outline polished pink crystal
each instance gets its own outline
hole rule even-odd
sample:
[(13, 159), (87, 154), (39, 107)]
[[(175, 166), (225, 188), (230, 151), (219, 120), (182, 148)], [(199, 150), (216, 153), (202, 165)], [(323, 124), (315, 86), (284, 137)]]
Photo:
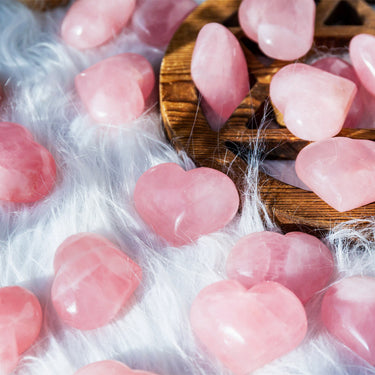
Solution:
[(77, 375), (155, 375), (154, 373), (146, 372), (145, 371), (133, 370), (123, 364), (119, 362), (110, 360), (105, 360), (107, 361), (102, 361), (93, 363), (82, 368), (74, 374)]
[(232, 220), (237, 212), (239, 204), (239, 198), (237, 190), (231, 179), (221, 172), (210, 168), (198, 168), (185, 172), (179, 165), (172, 163), (167, 163), (155, 166), (144, 173), (137, 182), (134, 194), (135, 207), (142, 218), (156, 233), (173, 245), (180, 246), (196, 240), (202, 235), (211, 233), (222, 228)]
[(361, 357), (367, 361), (373, 366), (375, 365), (375, 327), (374, 323), (375, 309), (375, 278), (371, 277), (356, 276), (344, 279), (333, 285), (327, 292), (322, 301), (321, 315), (323, 323), (331, 334)]
[(196, 42), (192, 58), (191, 68), (191, 72), (193, 80), (202, 97), (201, 100), (202, 109), (211, 128), (216, 131), (220, 130), (235, 110), (240, 104), (249, 92), (249, 78), (246, 60), (238, 41), (230, 31), (222, 25), (215, 23), (211, 23), (204, 26), (199, 33)]
[(229, 369), (236, 375), (246, 375), (294, 349), (303, 339), (306, 333), (307, 323), (305, 311), (300, 301), (290, 290), (275, 282), (264, 282), (257, 285), (248, 290), (235, 280), (216, 282), (202, 290), (194, 301), (191, 310), (190, 318), (193, 331), (202, 344)]
[(248, 37), (259, 44), (259, 47), (267, 56), (281, 60), (294, 60), (306, 54), (310, 49), (313, 43), (315, 16), (315, 4), (313, 0), (243, 0), (239, 9), (239, 18), (240, 24), (243, 30)]
[(316, 194), (328, 204), (338, 211), (342, 212), (351, 210), (375, 201), (375, 191), (373, 187), (375, 183), (375, 143), (368, 140), (358, 140), (340, 137), (330, 139), (314, 143), (307, 146), (298, 154), (295, 165), (297, 174), (302, 181)]
[(90, 115), (95, 121), (109, 123), (116, 125), (122, 124), (133, 120), (137, 118), (143, 113), (145, 106), (145, 102), (153, 90), (155, 83), (155, 78), (153, 69), (151, 65), (143, 56), (132, 53), (124, 53), (104, 60), (92, 66), (76, 76), (75, 81), (76, 90)]
[(150, 45), (160, 47), (168, 44), (173, 35), (183, 21), (195, 8), (198, 4), (193, 0), (143, 0), (137, 6), (132, 19), (133, 29), (141, 40)]
[(295, 293), (298, 298), (304, 303), (325, 287), (333, 274), (334, 267), (332, 255), (327, 247), (315, 237), (301, 232), (290, 232), (283, 236), (279, 233), (263, 231), (248, 235), (240, 239), (229, 254), (226, 266), (227, 276), (238, 281), (247, 288), (251, 287), (263, 281), (274, 281), (283, 285)]
[(108, 240), (96, 234), (90, 233), (81, 233), (70, 237), (61, 244), (56, 253), (54, 265), (56, 273), (52, 288), (52, 302), (60, 318), (67, 324), (82, 330), (94, 329), (105, 325), (110, 322), (127, 303), (135, 290), (138, 286), (142, 277), (142, 272), (139, 266), (135, 263)]
[(6, 122), (0, 122), (0, 199), (7, 201), (27, 203), (34, 202), (43, 198), (51, 191), (55, 184), (56, 176), (56, 167), (55, 162), (51, 154), (42, 146), (34, 141), (32, 134), (25, 128), (18, 124)]
[(17, 364), (19, 355), (26, 351), (36, 340), (40, 331), (43, 317), (41, 307), (38, 300), (34, 294), (23, 288), (17, 286), (0, 288), (0, 374), (5, 375), (10, 374)]
[(95, 0), (76, 0), (67, 13), (63, 21), (61, 28), (61, 34), (64, 41), (68, 44), (79, 49), (84, 49), (96, 47), (105, 43), (114, 37), (125, 26), (132, 15), (135, 7), (135, 0), (113, 0), (109, 1)]
[(305, 64), (297, 63), (288, 65), (275, 74), (271, 82), (270, 89), (270, 97), (273, 103), (282, 114), (285, 124), (290, 131), (298, 137), (306, 140), (315, 141), (326, 139), (334, 136), (339, 133), (342, 128), (349, 110), (357, 91), (356, 85), (351, 81), (345, 78), (340, 77)]

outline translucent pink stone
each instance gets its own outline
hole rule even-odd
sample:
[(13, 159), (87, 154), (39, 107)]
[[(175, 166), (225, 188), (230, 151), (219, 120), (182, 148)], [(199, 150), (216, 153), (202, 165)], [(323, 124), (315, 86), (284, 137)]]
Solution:
[(154, 373), (146, 372), (145, 371), (133, 370), (119, 362), (110, 360), (102, 361), (93, 363), (80, 369), (80, 370), (75, 373), (75, 375), (155, 375)]
[(108, 324), (128, 302), (133, 293), (138, 286), (142, 277), (142, 272), (139, 266), (106, 239), (98, 235), (90, 233), (81, 233), (69, 238), (61, 244), (56, 253), (54, 265), (56, 273), (52, 288), (52, 302), (60, 318), (67, 324), (82, 330), (94, 329)]
[(61, 29), (61, 34), (64, 41), (68, 44), (79, 49), (84, 49), (96, 47), (102, 45), (114, 37), (125, 26), (132, 15), (135, 7), (135, 0), (116, 0), (106, 1), (98, 0), (76, 0), (67, 13), (63, 21)]
[(202, 290), (194, 301), (191, 310), (190, 317), (192, 329), (197, 337), (210, 353), (216, 357), (229, 369), (236, 375), (246, 375), (294, 349), (303, 339), (306, 333), (307, 323), (305, 311), (300, 301), (290, 290), (275, 282), (263, 282), (248, 290), (235, 280), (216, 282)]
[(15, 286), (13, 287), (6, 287), (0, 288), (0, 375), (10, 374), (17, 364), (19, 355), (26, 351), (36, 340), (40, 331), (42, 323), (42, 311), (38, 300), (35, 295), (23, 288)]
[(192, 58), (191, 68), (191, 72), (193, 80), (202, 97), (201, 103), (202, 109), (211, 128), (216, 131), (220, 130), (235, 110), (240, 104), (249, 92), (249, 78), (246, 60), (243, 52), (237, 40), (229, 30), (223, 26), (216, 23), (211, 23), (204, 26), (199, 33), (195, 46)]
[(323, 323), (331, 334), (361, 357), (374, 366), (375, 364), (375, 326), (374, 322), (375, 310), (375, 278), (357, 276), (344, 279), (333, 285), (327, 292), (323, 299), (322, 304), (321, 315)]
[(273, 232), (263, 232), (253, 233), (240, 239), (229, 254), (226, 267), (228, 277), (238, 281), (247, 288), (251, 287), (263, 281), (274, 281), (283, 285), (295, 293), (298, 298), (304, 303), (325, 287), (333, 274), (334, 267), (332, 255), (327, 247), (315, 237), (301, 232), (291, 232), (284, 235)]
[(306, 54), (310, 49), (313, 43), (315, 16), (315, 5), (313, 0), (244, 0), (239, 9), (239, 19), (241, 27), (247, 36), (252, 40), (258, 43), (261, 50), (268, 56), (281, 60), (294, 60)]
[(98, 122), (110, 123), (116, 125), (122, 124), (133, 120), (137, 118), (143, 113), (145, 106), (145, 102), (153, 90), (155, 82), (155, 78), (152, 66), (143, 56), (132, 53), (124, 53), (104, 60), (92, 66), (75, 77), (75, 86), (80, 97), (91, 117)]
[(4, 122), (0, 122), (0, 199), (7, 201), (27, 203), (34, 202), (43, 198), (51, 191), (55, 184), (56, 176), (56, 167), (55, 162), (51, 154), (42, 146), (34, 141), (32, 134), (24, 127), (14, 123)]
[(351, 81), (345, 78), (340, 77), (305, 64), (289, 64), (274, 75), (271, 82), (270, 89), (270, 97), (273, 103), (282, 114), (285, 124), (290, 131), (298, 137), (306, 140), (315, 141), (326, 139), (334, 136), (339, 133), (342, 128), (357, 91), (356, 85)]
[(310, 144), (299, 153), (296, 159), (296, 172), (300, 179), (316, 194), (328, 204), (338, 211), (343, 212), (362, 206), (375, 201), (375, 191), (373, 187), (375, 183), (375, 143), (367, 140), (357, 140), (341, 137), (334, 138)]
[(160, 47), (168, 44), (175, 32), (183, 21), (195, 8), (198, 4), (193, 0), (143, 0), (137, 7), (132, 18), (132, 22), (134, 30), (141, 40), (150, 45)]
[(208, 168), (198, 168), (185, 172), (179, 165), (172, 163), (168, 163), (155, 166), (144, 173), (137, 182), (134, 194), (135, 207), (142, 218), (155, 232), (173, 245), (180, 246), (196, 240), (202, 235), (211, 233), (222, 228), (232, 220), (237, 212), (239, 204), (239, 198), (237, 190), (231, 179), (224, 174), (216, 170)]

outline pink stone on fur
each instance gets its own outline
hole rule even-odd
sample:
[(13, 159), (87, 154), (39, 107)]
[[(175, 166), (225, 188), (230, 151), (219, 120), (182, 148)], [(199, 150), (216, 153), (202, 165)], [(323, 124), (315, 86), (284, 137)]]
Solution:
[(142, 218), (156, 233), (175, 246), (181, 246), (196, 240), (202, 235), (211, 233), (221, 229), (232, 220), (237, 212), (239, 204), (239, 198), (237, 190), (231, 179), (221, 172), (210, 168), (197, 168), (187, 172), (175, 163), (166, 163), (155, 166), (144, 173), (137, 182), (134, 194), (135, 207)]
[(203, 289), (194, 301), (191, 309), (190, 318), (192, 329), (196, 336), (209, 352), (217, 358), (236, 375), (247, 375), (256, 369), (291, 351), (300, 344), (306, 334), (307, 322), (304, 308), (300, 301), (290, 290), (275, 282), (263, 282), (248, 290), (234, 279), (215, 283)]
[(61, 244), (57, 251), (54, 265), (56, 273), (52, 288), (52, 302), (60, 318), (67, 324), (82, 330), (94, 329), (108, 324), (128, 302), (133, 293), (138, 286), (142, 277), (142, 272), (139, 266), (106, 239), (98, 235), (89, 233), (83, 233), (70, 237)]
[(191, 68), (191, 72), (193, 80), (202, 97), (201, 105), (202, 109), (211, 128), (216, 131), (220, 130), (235, 110), (247, 95), (250, 89), (248, 72), (246, 60), (243, 52), (237, 40), (229, 30), (223, 26), (216, 23), (211, 23), (204, 26), (199, 33), (195, 46), (192, 58)]
[(315, 141), (326, 139), (334, 136), (339, 133), (342, 128), (357, 91), (356, 85), (351, 81), (345, 78), (340, 77), (305, 64), (297, 63), (288, 65), (275, 74), (271, 82), (270, 89), (270, 97), (273, 103), (282, 114), (285, 124), (290, 131), (298, 137), (306, 140)]
[(135, 0), (113, 0), (109, 1), (95, 0), (76, 0), (67, 13), (63, 21), (61, 28), (61, 34), (64, 41), (68, 44), (79, 49), (84, 49), (96, 47), (105, 43), (114, 37), (125, 26), (132, 15), (135, 7)]
[(244, 0), (241, 4), (239, 10), (239, 18), (240, 24), (245, 33), (249, 38), (258, 43), (260, 48), (266, 55), (276, 59), (288, 61), (298, 59), (307, 53), (312, 46), (314, 33), (315, 11), (315, 5), (313, 0)]
[(55, 184), (56, 176), (56, 167), (55, 162), (51, 154), (42, 146), (34, 141), (32, 134), (25, 128), (18, 124), (6, 122), (0, 122), (0, 200), (25, 203), (34, 202), (43, 198), (51, 191)]
[(229, 254), (226, 267), (228, 277), (238, 281), (247, 288), (251, 287), (263, 281), (275, 281), (290, 289), (304, 303), (325, 287), (333, 274), (334, 266), (332, 255), (327, 247), (315, 237), (301, 232), (291, 232), (284, 235), (273, 232), (263, 232), (253, 233), (240, 239)]
[(373, 187), (375, 184), (375, 143), (368, 140), (357, 140), (341, 137), (338, 137), (315, 143), (313, 143), (305, 147), (297, 156), (295, 166), (298, 177), (316, 194), (328, 204), (340, 212), (348, 211), (375, 201), (375, 191)]
[(186, 17), (196, 8), (197, 4), (194, 0), (144, 0), (137, 6), (132, 19), (133, 29), (141, 40), (150, 45), (160, 47), (168, 44), (175, 32)]
[(17, 364), (19, 355), (26, 351), (36, 340), (40, 331), (42, 323), (42, 311), (38, 300), (35, 295), (23, 288), (17, 286), (0, 288), (0, 374), (5, 375), (10, 374)]
[(374, 327), (375, 305), (375, 278), (369, 277), (356, 276), (344, 279), (333, 285), (327, 292), (323, 299), (321, 313), (322, 320), (328, 331), (340, 341), (373, 366), (375, 365), (375, 340)]
[(132, 53), (124, 53), (106, 59), (90, 67), (76, 76), (75, 81), (76, 90), (90, 115), (95, 121), (119, 125), (136, 119), (143, 113), (145, 106), (145, 102), (153, 90), (155, 83), (155, 78), (153, 69), (151, 65), (143, 56)]
[(155, 375), (154, 373), (146, 372), (145, 371), (133, 370), (123, 364), (119, 362), (110, 360), (105, 360), (107, 361), (102, 361), (93, 363), (82, 368), (74, 374), (77, 375)]

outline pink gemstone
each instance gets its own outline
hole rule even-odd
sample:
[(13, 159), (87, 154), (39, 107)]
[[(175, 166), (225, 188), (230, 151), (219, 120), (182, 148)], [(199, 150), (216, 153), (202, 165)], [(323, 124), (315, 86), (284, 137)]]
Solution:
[(60, 318), (67, 324), (82, 330), (94, 329), (108, 324), (128, 302), (133, 293), (138, 286), (142, 277), (142, 272), (139, 266), (107, 240), (98, 235), (89, 233), (84, 233), (70, 237), (61, 244), (57, 251), (54, 263), (56, 274), (52, 287), (52, 302)]
[(305, 64), (289, 64), (274, 75), (271, 82), (270, 89), (270, 98), (278, 110), (282, 113), (285, 124), (290, 131), (298, 137), (306, 140), (315, 141), (326, 139), (334, 136), (339, 133), (342, 128), (349, 110), (357, 91), (356, 85), (350, 80), (340, 77)]
[(40, 331), (42, 323), (42, 311), (38, 300), (35, 295), (23, 288), (15, 286), (13, 287), (6, 287), (0, 288), (0, 374), (10, 374), (17, 364), (19, 355), (26, 351), (36, 340)]
[(315, 16), (315, 5), (313, 0), (280, 0), (276, 1), (272, 0), (244, 0), (239, 9), (239, 19), (241, 27), (247, 36), (252, 40), (258, 43), (260, 48), (266, 55), (276, 59), (288, 61), (298, 59), (307, 53), (310, 49), (313, 43)]
[(155, 78), (152, 66), (143, 56), (132, 53), (124, 53), (104, 60), (92, 66), (76, 76), (75, 81), (76, 90), (90, 115), (95, 121), (109, 123), (117, 125), (131, 121), (137, 118), (143, 113), (146, 99), (148, 98), (154, 88)]
[(185, 172), (179, 165), (172, 163), (167, 163), (155, 166), (144, 173), (137, 182), (134, 194), (135, 206), (142, 219), (159, 235), (175, 246), (180, 246), (196, 240), (202, 235), (219, 230), (232, 220), (237, 212), (239, 204), (239, 198), (237, 190), (231, 179), (224, 174), (216, 170), (208, 168), (198, 168)]
[(248, 290), (235, 280), (216, 282), (202, 290), (193, 303), (190, 316), (193, 332), (210, 353), (215, 356), (229, 369), (236, 375), (246, 375), (294, 349), (304, 338), (307, 328), (306, 314), (302, 304), (292, 292), (280, 284), (273, 282), (263, 282)]
[(158, 47), (167, 45), (177, 29), (186, 17), (194, 10), (197, 5), (194, 0), (180, 0), (177, 2), (174, 0), (144, 0), (137, 6), (132, 19), (132, 23), (135, 31), (141, 40), (150, 45)]
[(334, 138), (311, 144), (304, 148), (297, 156), (295, 165), (297, 174), (302, 181), (316, 194), (324, 201), (335, 209), (340, 212), (348, 211), (375, 201), (375, 191), (373, 187), (375, 183), (375, 143), (367, 140), (357, 140), (341, 137)]
[(232, 250), (227, 260), (227, 276), (238, 281), (247, 288), (264, 281), (275, 281), (290, 289), (304, 303), (325, 287), (333, 274), (334, 267), (332, 255), (327, 247), (315, 237), (301, 232), (290, 232), (284, 236), (274, 232), (257, 232), (240, 239)]
[(148, 372), (136, 370), (133, 370), (119, 362), (110, 360), (102, 361), (93, 363), (80, 369), (80, 370), (75, 373), (75, 375), (105, 375), (103, 374), (110, 375), (155, 375), (155, 374)]
[(67, 13), (63, 21), (61, 28), (61, 34), (64, 41), (68, 44), (76, 48), (81, 49), (91, 48), (99, 46), (105, 43), (114, 37), (125, 26), (132, 15), (135, 7), (135, 0), (113, 0), (109, 1), (87, 0), (76, 0)]
[(201, 105), (202, 109), (211, 128), (216, 131), (220, 130), (235, 110), (240, 104), (249, 92), (249, 79), (246, 59), (238, 41), (230, 31), (222, 25), (215, 23), (211, 23), (204, 26), (199, 33), (195, 46), (192, 58), (191, 68), (191, 72), (193, 80), (202, 97)]
[(322, 320), (330, 333), (361, 357), (374, 366), (375, 364), (375, 329), (374, 325), (375, 305), (375, 278), (358, 276), (344, 279), (332, 286), (327, 292), (323, 299), (321, 312)]
[(34, 141), (33, 137), (29, 131), (20, 125), (7, 122), (0, 122), (0, 193), (0, 199), (7, 201), (27, 203), (34, 202), (43, 198), (51, 191), (55, 184), (56, 176), (56, 167), (55, 162), (51, 154), (42, 146)]

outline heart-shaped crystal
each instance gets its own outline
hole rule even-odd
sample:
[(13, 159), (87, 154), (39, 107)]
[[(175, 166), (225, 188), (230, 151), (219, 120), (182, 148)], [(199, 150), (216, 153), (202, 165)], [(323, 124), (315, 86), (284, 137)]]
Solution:
[(77, 375), (105, 375), (103, 374), (110, 375), (155, 375), (155, 374), (148, 372), (136, 370), (133, 370), (121, 363), (116, 361), (109, 360), (103, 361), (93, 363), (82, 368), (74, 374)]

